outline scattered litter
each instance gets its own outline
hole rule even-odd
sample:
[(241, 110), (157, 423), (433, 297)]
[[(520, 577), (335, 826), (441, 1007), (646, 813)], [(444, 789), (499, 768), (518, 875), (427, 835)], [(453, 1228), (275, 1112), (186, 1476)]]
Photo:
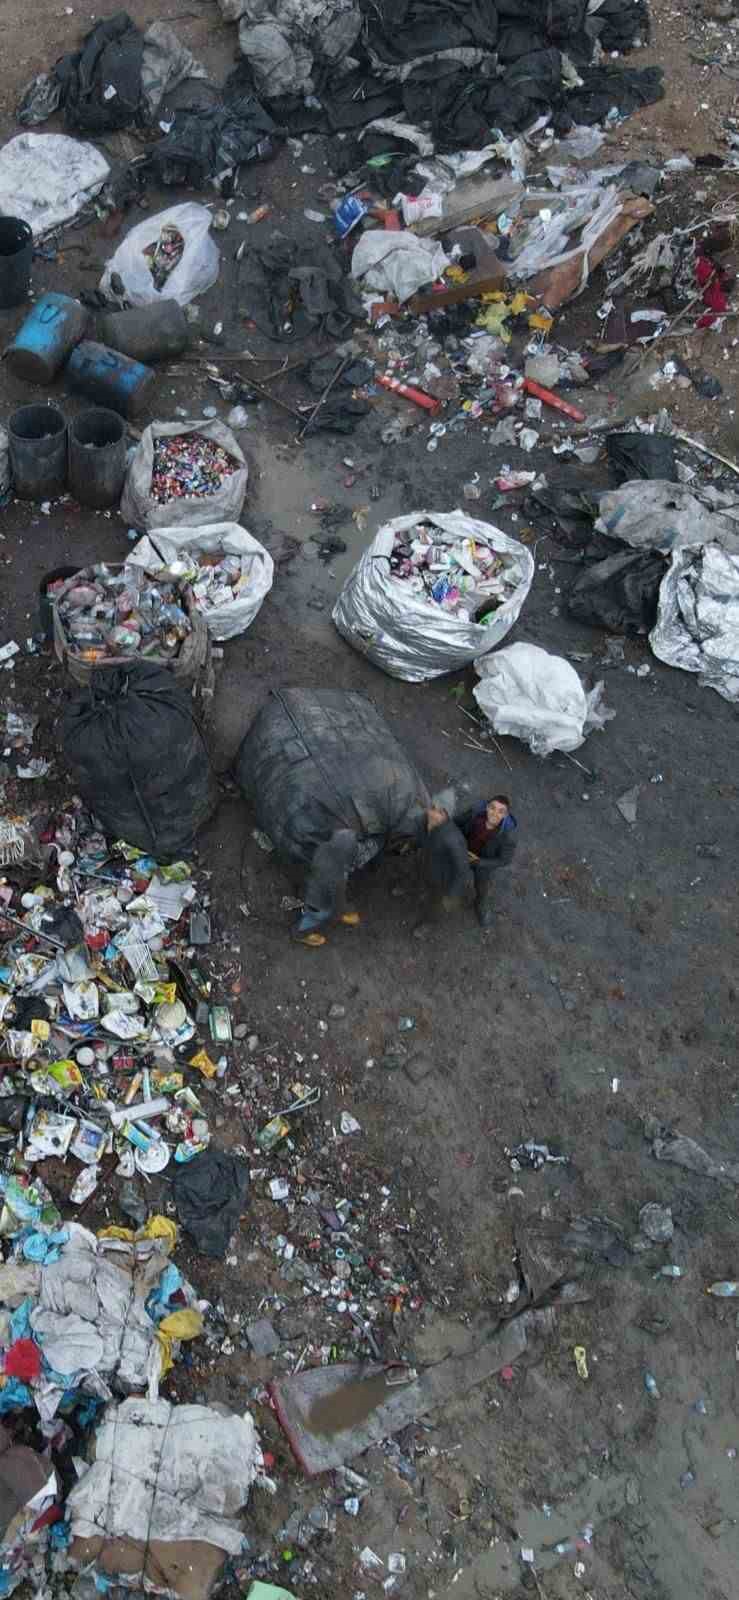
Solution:
[(624, 792), (615, 802), (618, 810), (626, 822), (631, 825), (635, 824), (637, 819), (637, 808), (638, 798), (641, 791), (641, 785), (636, 785)]

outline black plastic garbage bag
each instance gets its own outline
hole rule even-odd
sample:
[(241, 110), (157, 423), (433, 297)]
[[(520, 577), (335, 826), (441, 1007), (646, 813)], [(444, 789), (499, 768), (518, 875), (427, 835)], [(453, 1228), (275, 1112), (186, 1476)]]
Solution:
[(284, 134), (254, 96), (247, 94), (227, 105), (183, 107), (177, 110), (170, 132), (154, 146), (151, 155), (151, 169), (164, 185), (184, 184), (190, 187), (202, 187), (207, 180), (241, 164), (268, 160), (275, 154)]
[(55, 65), (54, 74), (60, 86), (67, 129), (88, 133), (96, 133), (128, 127), (138, 119), (141, 107), (143, 36), (126, 12), (121, 11), (108, 20), (98, 22), (86, 37), (80, 50), (66, 55)]
[(600, 491), (590, 491), (575, 487), (557, 485), (533, 489), (526, 502), (526, 513), (534, 517), (543, 512), (555, 522), (555, 530), (553, 536), (559, 544), (569, 548), (582, 548), (590, 544), (598, 511)]
[(187, 853), (199, 828), (208, 820), (217, 805), (217, 789), (204, 739), (194, 714), (189, 689), (180, 686), (171, 671), (141, 662), (122, 668), (93, 672), (90, 686), (75, 692), (62, 717), (62, 747), (81, 795), (109, 837), (122, 839), (165, 862)]
[(606, 439), (606, 451), (617, 485), (638, 479), (655, 479), (677, 482), (677, 472), (674, 440), (668, 435), (660, 433), (646, 434), (636, 431), (610, 433)]
[(285, 688), (273, 691), (243, 740), (235, 760), (235, 778), (253, 810), (257, 822), (282, 856), (295, 862), (310, 863), (317, 848), (339, 830), (352, 830), (367, 860), (393, 839), (416, 837), (429, 796), (424, 781), (376, 708), (359, 693), (332, 689)]
[(175, 1168), (173, 1182), (173, 1194), (179, 1220), (182, 1226), (191, 1236), (200, 1252), (211, 1258), (222, 1259), (245, 1206), (249, 1184), (249, 1169), (245, 1160), (226, 1151), (210, 1148)]
[(570, 591), (567, 602), (567, 613), (580, 622), (603, 626), (616, 632), (636, 635), (648, 633), (656, 621), (659, 589), (669, 563), (659, 552), (625, 549), (589, 566), (578, 578)]

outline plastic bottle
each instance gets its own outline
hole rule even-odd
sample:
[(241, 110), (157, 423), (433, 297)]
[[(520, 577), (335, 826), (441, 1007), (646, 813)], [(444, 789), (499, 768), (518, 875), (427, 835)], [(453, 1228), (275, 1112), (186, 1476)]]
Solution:
[(707, 1287), (706, 1293), (712, 1296), (720, 1298), (727, 1298), (739, 1296), (739, 1282), (723, 1280), (715, 1282)]

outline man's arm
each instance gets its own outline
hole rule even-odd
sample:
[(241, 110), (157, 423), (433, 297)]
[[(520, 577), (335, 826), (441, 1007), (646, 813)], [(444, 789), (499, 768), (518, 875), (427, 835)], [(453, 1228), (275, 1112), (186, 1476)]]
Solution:
[(506, 830), (501, 834), (495, 835), (484, 845), (480, 855), (480, 859), (488, 868), (499, 868), (510, 864), (515, 853), (517, 840), (513, 831)]

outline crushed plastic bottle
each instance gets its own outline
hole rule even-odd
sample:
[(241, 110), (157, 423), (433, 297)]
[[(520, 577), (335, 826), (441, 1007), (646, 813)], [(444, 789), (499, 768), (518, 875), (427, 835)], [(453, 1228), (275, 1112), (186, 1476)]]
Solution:
[(646, 1391), (650, 1397), (656, 1400), (660, 1399), (660, 1392), (654, 1375), (647, 1370), (644, 1374), (644, 1386)]
[(721, 1298), (739, 1297), (739, 1282), (723, 1280), (715, 1282), (706, 1288), (706, 1293), (714, 1297)]

